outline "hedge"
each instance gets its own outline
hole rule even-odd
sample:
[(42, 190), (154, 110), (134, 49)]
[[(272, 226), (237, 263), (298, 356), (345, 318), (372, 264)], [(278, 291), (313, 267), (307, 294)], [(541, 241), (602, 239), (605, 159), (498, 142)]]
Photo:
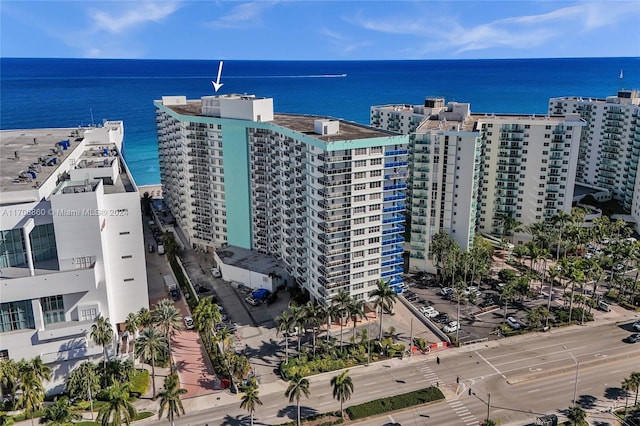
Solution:
[(430, 387), (419, 390), (395, 396), (379, 399), (365, 403), (349, 407), (346, 410), (351, 420), (361, 419), (367, 417), (385, 413), (429, 402), (441, 400), (445, 398), (443, 393), (437, 387)]
[(138, 397), (145, 394), (149, 384), (150, 376), (149, 371), (145, 369), (136, 370), (130, 380), (130, 395)]

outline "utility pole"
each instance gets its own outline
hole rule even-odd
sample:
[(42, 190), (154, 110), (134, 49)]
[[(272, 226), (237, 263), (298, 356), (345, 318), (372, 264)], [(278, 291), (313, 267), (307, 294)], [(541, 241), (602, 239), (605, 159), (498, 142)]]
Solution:
[(412, 357), (413, 339), (413, 317), (411, 317), (410, 320), (410, 333), (409, 352), (409, 357)]
[(491, 419), (490, 418), (491, 399), (491, 396), (489, 392), (488, 394), (487, 411), (487, 420)]

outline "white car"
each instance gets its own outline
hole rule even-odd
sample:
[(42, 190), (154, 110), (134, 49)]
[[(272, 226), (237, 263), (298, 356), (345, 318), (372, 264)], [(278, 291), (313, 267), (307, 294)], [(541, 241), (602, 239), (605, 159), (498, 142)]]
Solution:
[(446, 333), (451, 333), (461, 329), (460, 324), (456, 321), (452, 321), (443, 327), (442, 331)]
[(420, 308), (420, 312), (424, 314), (425, 316), (429, 318), (434, 318), (441, 314), (434, 308), (431, 306), (424, 306)]
[(453, 292), (453, 289), (448, 287), (445, 287), (441, 289), (440, 293), (442, 296), (446, 296), (448, 294)]
[(193, 318), (190, 316), (185, 316), (183, 320), (185, 325), (186, 330), (190, 330), (194, 328), (195, 326)]
[(513, 317), (508, 317), (507, 320), (507, 324), (512, 328), (515, 330), (517, 330), (521, 328), (521, 326), (519, 322)]
[(640, 320), (636, 321), (632, 326), (632, 328), (636, 331), (640, 331)]
[(211, 268), (211, 272), (214, 278), (219, 278), (221, 277), (221, 273), (220, 269), (216, 268)]

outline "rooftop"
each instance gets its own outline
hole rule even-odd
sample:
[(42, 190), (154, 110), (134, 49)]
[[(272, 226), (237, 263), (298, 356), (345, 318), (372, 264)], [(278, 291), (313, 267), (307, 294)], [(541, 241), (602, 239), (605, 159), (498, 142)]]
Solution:
[[(374, 138), (399, 135), (396, 133), (374, 128), (353, 122), (346, 121), (324, 116), (293, 114), (279, 113), (275, 113), (273, 123), (286, 128), (318, 139), (327, 142), (345, 140), (353, 140)], [(186, 104), (172, 105), (165, 105), (165, 107), (180, 115), (202, 116), (202, 104), (201, 100), (188, 100)], [(325, 135), (319, 135), (314, 132), (314, 121), (319, 119), (330, 120), (336, 120), (340, 122), (339, 132), (335, 134)]]
[[(82, 140), (82, 130), (76, 135), (71, 133), (77, 129), (61, 128), (48, 129), (6, 130), (0, 131), (0, 193), (11, 191), (19, 191), (34, 188), (36, 181), (43, 182), (56, 172), (61, 162), (69, 156), (78, 145), (78, 141)], [(33, 163), (41, 164), (39, 168), (34, 167), (35, 177), (18, 177), (23, 172), (29, 170)], [(55, 144), (67, 139), (71, 142), (67, 150)], [(52, 158), (56, 158), (54, 165)]]
[(246, 249), (235, 246), (227, 246), (217, 250), (217, 253), (221, 260), (227, 265), (235, 266), (239, 268), (267, 275), (272, 272), (277, 272), (285, 268), (285, 264), (281, 261), (271, 256), (260, 253), (256, 251)]

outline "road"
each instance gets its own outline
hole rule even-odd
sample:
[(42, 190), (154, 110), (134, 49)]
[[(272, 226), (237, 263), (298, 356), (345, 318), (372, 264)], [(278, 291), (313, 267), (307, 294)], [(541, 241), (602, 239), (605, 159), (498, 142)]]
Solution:
[[(439, 353), (440, 363), (436, 362), (435, 354), (395, 360), (351, 369), (350, 373), (356, 390), (346, 406), (378, 398), (397, 394), (436, 384), (446, 393), (447, 399), (436, 404), (398, 412), (357, 423), (364, 425), (382, 425), (395, 422), (404, 425), (475, 425), (486, 416), (488, 394), (491, 394), (491, 417), (500, 419), (503, 425), (520, 425), (534, 423), (538, 414), (554, 413), (562, 417), (562, 411), (572, 404), (575, 381), (576, 364), (572, 356), (580, 363), (577, 388), (578, 402), (601, 424), (615, 424), (605, 411), (614, 404), (625, 405), (619, 382), (633, 371), (640, 369), (640, 345), (624, 344), (621, 339), (630, 333), (630, 328), (613, 325), (576, 327), (556, 330), (536, 336), (522, 336), (460, 348)], [(176, 420), (177, 425), (239, 425), (248, 423), (247, 411), (239, 409), (240, 397), (225, 396), (223, 405), (212, 403), (206, 411), (192, 411), (192, 402), (186, 401), (187, 414)], [(283, 423), (295, 418), (295, 403), (291, 404), (284, 398), (285, 382), (278, 382), (260, 388), (260, 397), (263, 403), (255, 412), (256, 424), (269, 425)], [(335, 372), (309, 378), (311, 397), (301, 399), (302, 416), (337, 410), (340, 404), (332, 398), (329, 382)], [(467, 394), (470, 387), (473, 395)]]

